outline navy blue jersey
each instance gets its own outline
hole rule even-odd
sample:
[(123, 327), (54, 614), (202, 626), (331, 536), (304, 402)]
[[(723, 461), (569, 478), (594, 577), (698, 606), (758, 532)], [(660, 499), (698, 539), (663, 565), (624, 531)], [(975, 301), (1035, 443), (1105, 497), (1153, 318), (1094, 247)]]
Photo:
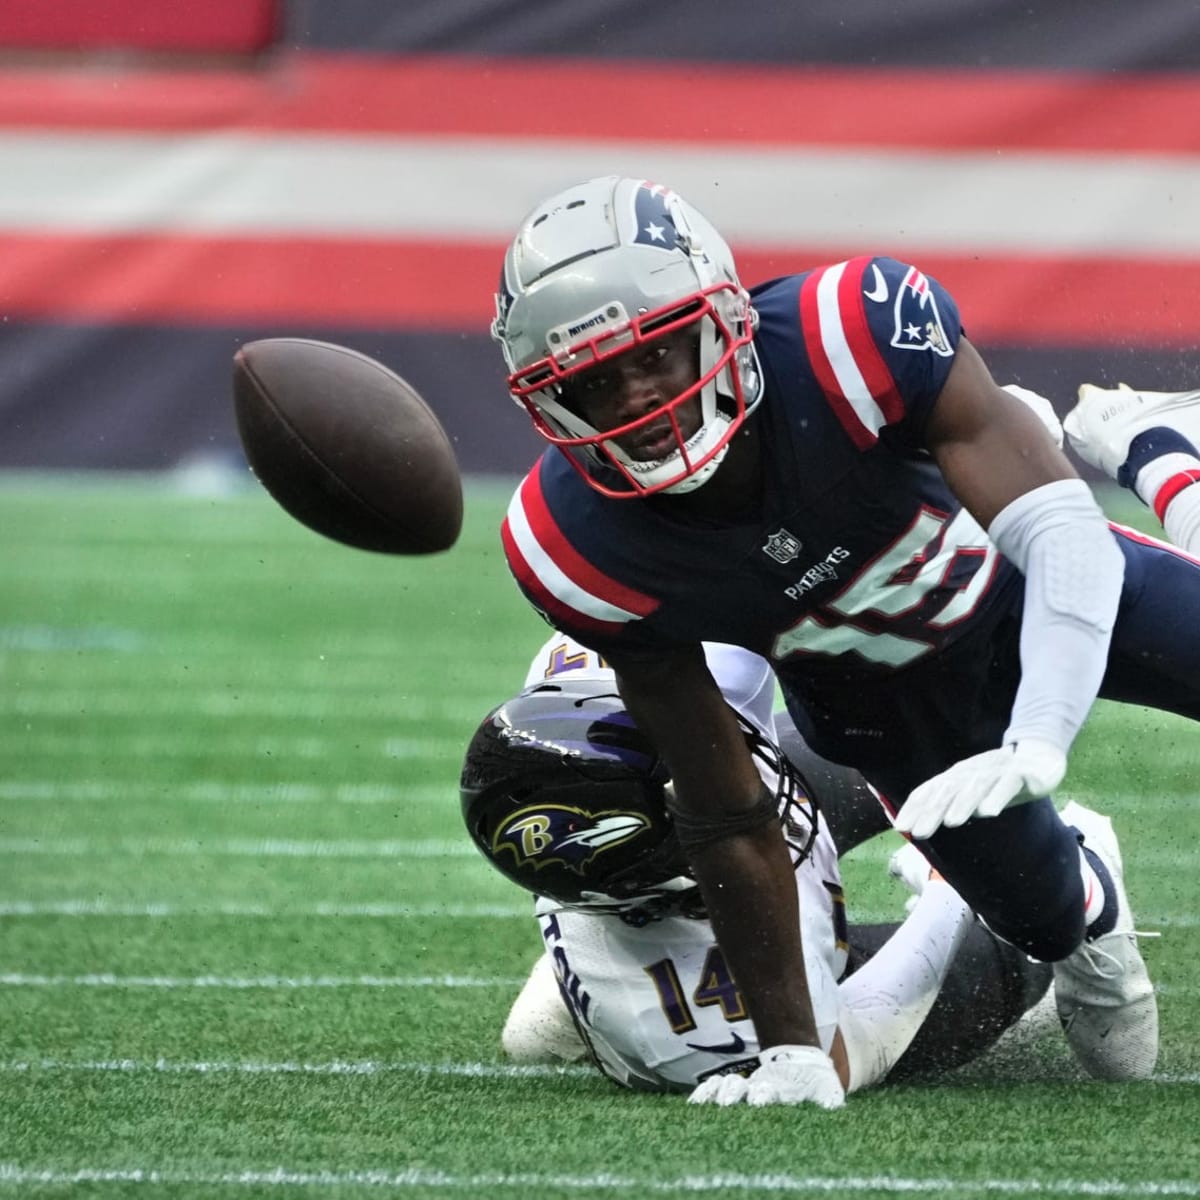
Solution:
[(670, 518), (651, 500), (608, 499), (589, 487), (558, 449), (548, 450), (515, 493), (502, 532), (510, 567), (529, 600), (551, 623), (601, 652), (711, 641), (739, 644), (770, 659), (782, 681), (825, 672), (887, 674), (928, 657), (983, 621), (991, 605), (1018, 577), (951, 492), (923, 445), (923, 426), (952, 366), (962, 330), (954, 300), (933, 280), (894, 259), (864, 257), (762, 284), (751, 293), (760, 321), (755, 337), (765, 382), (764, 399), (753, 415), (763, 452), (766, 499), (758, 517), (746, 523), (698, 526)]

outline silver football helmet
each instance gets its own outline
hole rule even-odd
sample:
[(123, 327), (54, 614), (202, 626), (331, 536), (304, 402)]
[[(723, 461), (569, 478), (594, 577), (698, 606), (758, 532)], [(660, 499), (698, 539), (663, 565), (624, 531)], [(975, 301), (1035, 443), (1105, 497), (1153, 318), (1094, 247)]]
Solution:
[[(705, 218), (673, 192), (647, 182), (613, 176), (591, 180), (551, 197), (527, 215), (505, 257), (492, 333), (503, 349), (512, 397), (527, 409), (539, 433), (563, 450), (588, 482), (603, 494), (620, 497), (691, 491), (709, 479), (724, 457), (731, 439), (762, 395), (762, 378), (752, 339), (757, 318), (738, 279), (730, 248)], [(699, 347), (695, 383), (653, 410), (610, 430), (595, 429), (570, 402), (566, 394), (574, 375), (682, 330), (695, 331)], [(616, 441), (667, 417), (675, 446), (665, 456), (645, 462), (626, 452)], [(683, 427), (681, 410), (699, 395), (699, 428)]]

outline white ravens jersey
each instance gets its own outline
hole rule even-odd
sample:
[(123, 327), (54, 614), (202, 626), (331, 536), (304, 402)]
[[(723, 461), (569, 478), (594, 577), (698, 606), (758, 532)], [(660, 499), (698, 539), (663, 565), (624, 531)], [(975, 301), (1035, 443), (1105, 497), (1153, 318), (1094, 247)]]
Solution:
[[(540, 897), (536, 909), (547, 953), (576, 1020), (603, 1070), (623, 1085), (648, 1090), (689, 1090), (708, 1075), (753, 1069), (759, 1047), (754, 1028), (707, 920), (672, 913), (641, 925), (617, 915), (562, 908), (555, 902)], [(817, 832), (807, 857), (796, 867), (799, 909), (809, 987), (821, 1045), (828, 1053), (839, 1022), (838, 982), (847, 958), (845, 909), (836, 849), (823, 818), (818, 813)], [(739, 647), (705, 644), (710, 669), (730, 704), (765, 736), (773, 740), (774, 676), (765, 660)], [(564, 635), (556, 635), (538, 652), (525, 683), (529, 687), (567, 672), (616, 689), (613, 673), (595, 654)], [(808, 842), (808, 829), (795, 831), (798, 845)], [(763, 780), (774, 791), (775, 779)]]
[[(740, 647), (717, 643), (704, 643), (707, 664), (725, 699), (735, 710), (769, 740), (775, 741), (773, 714), (775, 694), (775, 676), (766, 660)], [(540, 649), (531, 664), (524, 683), (525, 688), (568, 674), (573, 679), (598, 681), (615, 693), (615, 674), (602, 657), (565, 634), (556, 632)]]

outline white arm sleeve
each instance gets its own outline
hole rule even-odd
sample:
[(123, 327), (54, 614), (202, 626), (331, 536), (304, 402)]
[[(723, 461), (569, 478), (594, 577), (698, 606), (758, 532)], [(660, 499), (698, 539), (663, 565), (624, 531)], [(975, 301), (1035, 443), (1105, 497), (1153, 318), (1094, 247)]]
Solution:
[(867, 963), (838, 986), (839, 1022), (851, 1071), (848, 1090), (852, 1092), (881, 1081), (908, 1047), (933, 1006), (957, 950), (973, 919), (969, 909), (950, 885), (940, 880), (929, 880), (910, 916)]
[(1124, 559), (1105, 518), (1086, 484), (1074, 478), (1045, 484), (1017, 498), (998, 514), (987, 531), (993, 542), (1025, 575), (1025, 602), (1020, 644), (1022, 674), (1004, 743), (1033, 737), (1050, 743), (1066, 753), (1096, 697), (1106, 667), (1109, 644), (1123, 585)]

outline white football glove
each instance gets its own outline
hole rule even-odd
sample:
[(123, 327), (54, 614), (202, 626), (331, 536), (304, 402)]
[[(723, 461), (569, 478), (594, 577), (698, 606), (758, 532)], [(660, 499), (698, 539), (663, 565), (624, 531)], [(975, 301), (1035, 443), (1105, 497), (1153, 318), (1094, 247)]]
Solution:
[(1058, 786), (1066, 772), (1066, 754), (1054, 744), (1038, 739), (1028, 738), (963, 760), (914, 789), (894, 820), (894, 827), (917, 839), (928, 838), (940, 827), (956, 827), (975, 817), (994, 817), (1011, 804), (1047, 796)]
[(688, 1103), (726, 1106), (741, 1103), (757, 1106), (812, 1103), (826, 1109), (837, 1109), (845, 1104), (845, 1093), (832, 1061), (818, 1046), (777, 1045), (759, 1053), (760, 1065), (748, 1078), (738, 1075), (712, 1077), (702, 1082), (689, 1096)]

